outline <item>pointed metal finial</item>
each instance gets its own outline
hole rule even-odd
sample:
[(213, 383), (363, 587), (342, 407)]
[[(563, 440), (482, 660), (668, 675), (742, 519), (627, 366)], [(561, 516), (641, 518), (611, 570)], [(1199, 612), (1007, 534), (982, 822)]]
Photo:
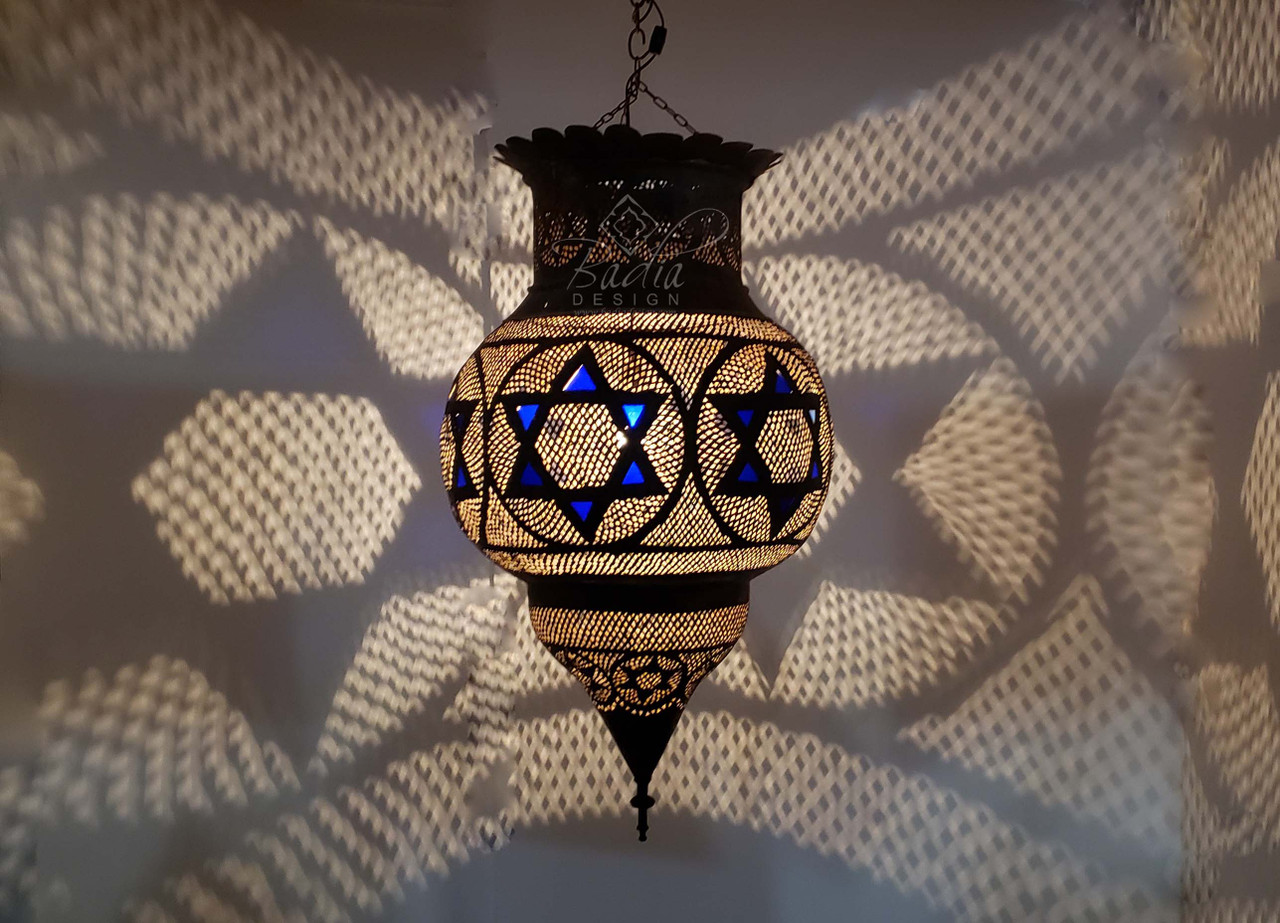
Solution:
[(631, 806), (638, 809), (638, 822), (637, 829), (639, 833), (639, 841), (643, 842), (647, 840), (648, 823), (647, 818), (647, 810), (655, 805), (655, 800), (647, 794), (647, 783), (637, 783), (637, 795), (630, 801)]

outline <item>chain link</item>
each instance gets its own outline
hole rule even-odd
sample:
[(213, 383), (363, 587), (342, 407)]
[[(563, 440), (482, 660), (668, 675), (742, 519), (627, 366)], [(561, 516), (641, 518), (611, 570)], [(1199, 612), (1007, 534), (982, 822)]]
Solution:
[(638, 88), (651, 99), (655, 106), (670, 115), (677, 124), (691, 134), (697, 134), (696, 130), (690, 123), (687, 118), (674, 109), (664, 98), (652, 92), (642, 81)]
[[(656, 107), (665, 112), (682, 128), (693, 135), (696, 131), (686, 118), (678, 112), (663, 98), (652, 92), (641, 78), (642, 71), (653, 62), (660, 50), (652, 50), (652, 37), (662, 37), (665, 41), (665, 18), (656, 0), (631, 0), (633, 28), (628, 35), (628, 53), (633, 62), (633, 69), (627, 80), (623, 99), (596, 121), (593, 127), (598, 129), (612, 121), (621, 113), (623, 124), (631, 126), (630, 114), (632, 105), (642, 93), (649, 97)], [(658, 25), (648, 32), (641, 25), (655, 12), (659, 20)], [(636, 45), (636, 37), (640, 38), (640, 51)]]

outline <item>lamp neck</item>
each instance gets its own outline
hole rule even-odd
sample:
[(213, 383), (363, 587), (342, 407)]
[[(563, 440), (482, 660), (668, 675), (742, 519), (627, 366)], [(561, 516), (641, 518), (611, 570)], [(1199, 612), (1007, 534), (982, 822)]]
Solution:
[(588, 167), (578, 162), (543, 174), (534, 186), (534, 292), (542, 296), (527, 313), (632, 309), (692, 311), (758, 315), (741, 282), (741, 226), (742, 176), (710, 165), (697, 163), (602, 163)]

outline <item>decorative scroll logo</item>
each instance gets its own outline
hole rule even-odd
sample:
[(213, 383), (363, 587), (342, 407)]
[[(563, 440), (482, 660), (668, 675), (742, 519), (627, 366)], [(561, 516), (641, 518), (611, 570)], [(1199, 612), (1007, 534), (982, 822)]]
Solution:
[(717, 208), (700, 208), (673, 222), (658, 221), (630, 195), (624, 195), (599, 224), (597, 238), (562, 238), (551, 245), (551, 252), (567, 261), (577, 254), (582, 254), (567, 285), (573, 293), (573, 306), (617, 307), (632, 306), (679, 306), (680, 290), (684, 284), (684, 255), (715, 253), (717, 244), (727, 236), (730, 228), (729, 216)]

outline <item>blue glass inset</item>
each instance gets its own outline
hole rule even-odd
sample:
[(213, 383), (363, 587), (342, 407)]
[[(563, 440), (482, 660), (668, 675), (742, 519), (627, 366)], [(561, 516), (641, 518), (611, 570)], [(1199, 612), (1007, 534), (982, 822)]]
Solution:
[(597, 385), (584, 365), (581, 365), (573, 374), (567, 383), (564, 387), (563, 391), (596, 391)]
[(790, 393), (794, 390), (791, 385), (781, 371), (776, 371), (775, 376), (774, 389), (775, 393)]
[(815, 461), (812, 465), (809, 477), (815, 479), (820, 476), (820, 471), (818, 463)]
[(570, 505), (581, 520), (585, 522), (589, 516), (593, 505), (593, 501), (572, 501)]
[(622, 482), (625, 485), (644, 483), (644, 478), (642, 473), (639, 468), (637, 463), (633, 461), (624, 475)]
[(543, 480), (531, 464), (527, 464), (520, 477), (521, 484), (528, 486), (542, 486)]
[(749, 463), (744, 465), (742, 472), (738, 476), (738, 481), (751, 482), (758, 482), (759, 476), (753, 467)]
[(808, 417), (811, 423), (816, 421), (816, 416), (817, 410), (812, 408), (807, 411)]
[(464, 469), (459, 468), (456, 479), (456, 487), (460, 488), (468, 486), (468, 482)]
[(538, 410), (539, 406), (538, 404), (517, 405), (517, 413), (521, 422), (523, 427), (527, 430)]
[(750, 426), (754, 414), (753, 410), (747, 409), (749, 410), (739, 410), (737, 413), (744, 426)]
[(630, 427), (635, 427), (643, 414), (644, 408), (644, 404), (623, 404), (622, 409)]

